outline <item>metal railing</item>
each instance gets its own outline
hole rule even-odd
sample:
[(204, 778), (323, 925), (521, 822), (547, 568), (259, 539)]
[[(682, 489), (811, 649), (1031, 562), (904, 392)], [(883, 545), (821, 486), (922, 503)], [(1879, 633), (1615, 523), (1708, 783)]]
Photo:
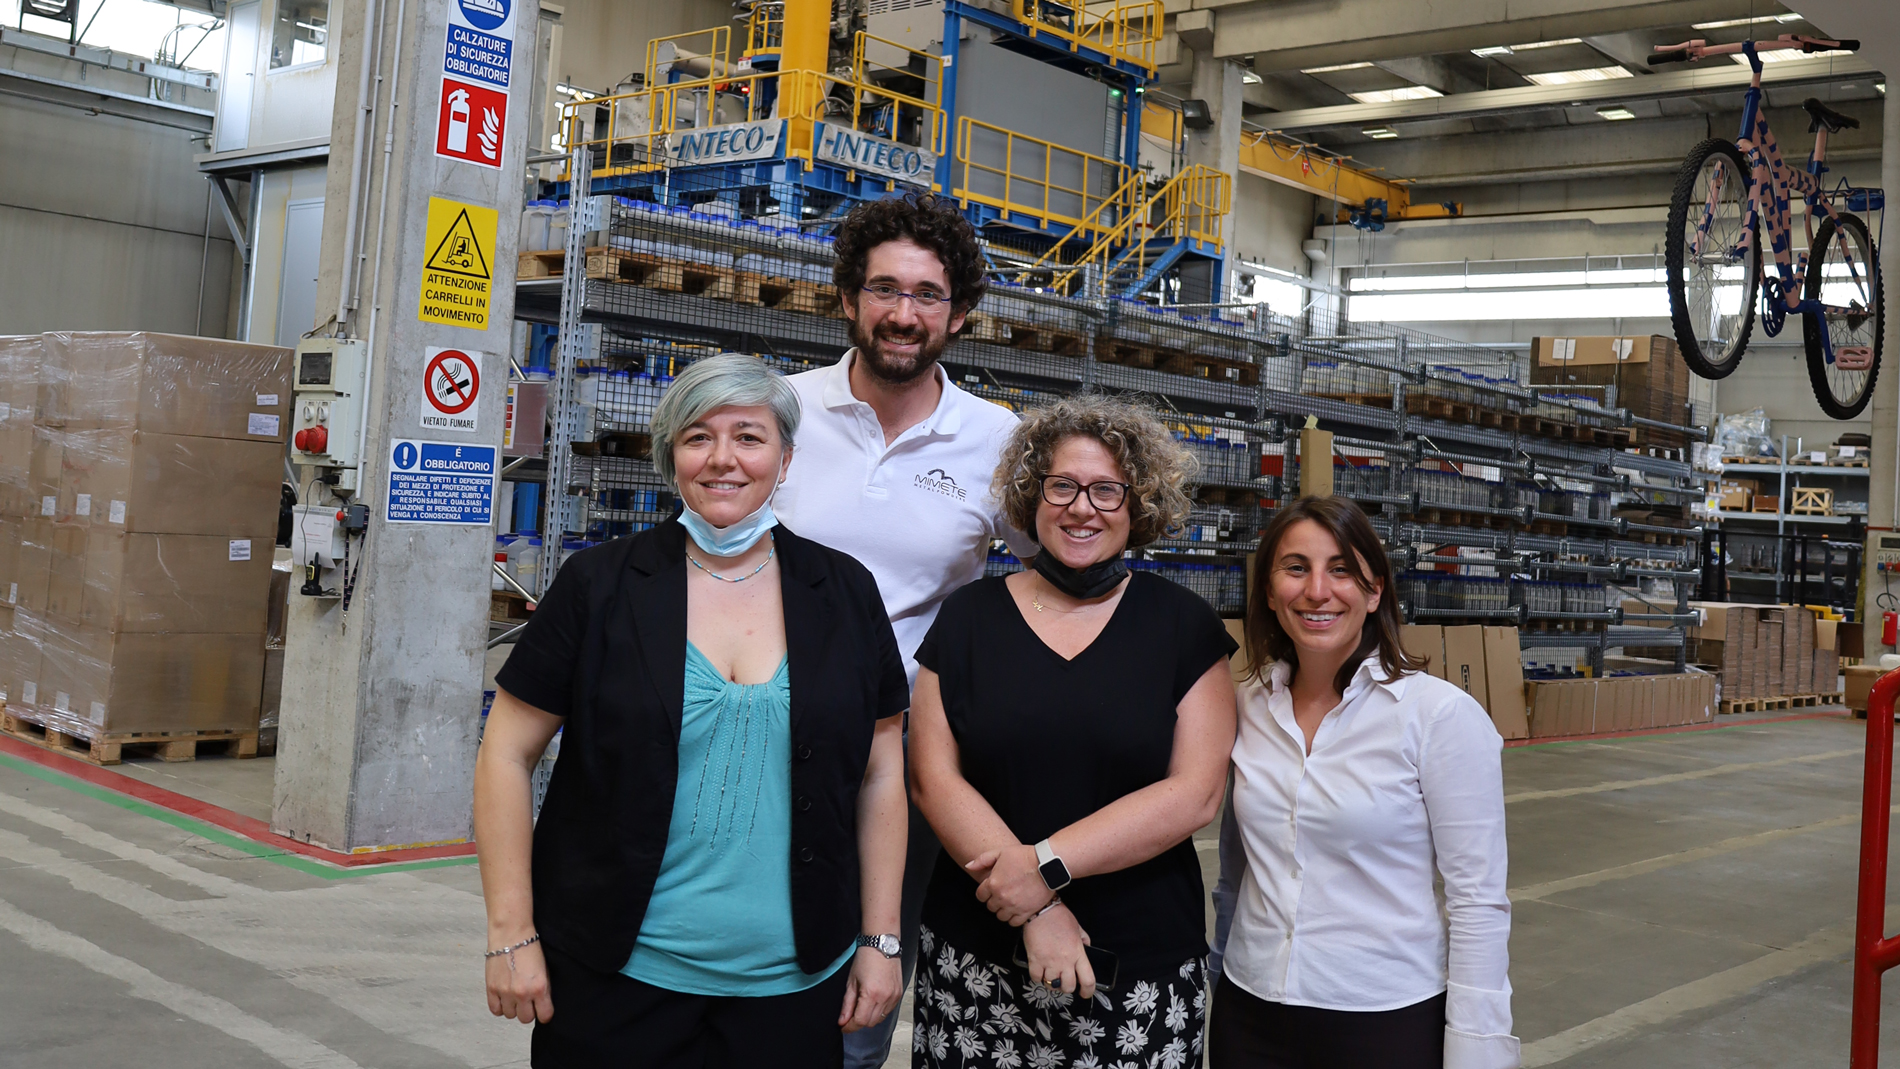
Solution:
[(1868, 698), (1858, 897), (1854, 949), (1850, 1053), (1850, 1069), (1875, 1069), (1878, 1063), (1882, 980), (1884, 972), (1900, 964), (1900, 937), (1886, 937), (1885, 932), (1894, 755), (1894, 716), (1896, 699), (1900, 697), (1900, 669), (1879, 677)]
[[(680, 81), (690, 81), (727, 75), (732, 71), (730, 55), (731, 31), (729, 27), (720, 26), (653, 38), (648, 44), (644, 71), (646, 87), (653, 88), (658, 84), (659, 57), (663, 45), (673, 43), (675, 52), (704, 58), (708, 69), (704, 71), (693, 71), (694, 77)], [(685, 47), (686, 43), (702, 44), (703, 48), (691, 49)]]
[(776, 54), (783, 48), (784, 16), (784, 2), (761, 3), (754, 7), (747, 20), (747, 32), (745, 49), (743, 54), (746, 59), (761, 54)]
[[(593, 152), (593, 173), (604, 176), (650, 171), (667, 164), (667, 137), (676, 133), (775, 118), (791, 118), (849, 124), (853, 129), (942, 153), (946, 123), (936, 102), (850, 78), (803, 70), (714, 76), (656, 85), (613, 96), (598, 97), (565, 105), (563, 121), (566, 145), (586, 144)], [(805, 143), (788, 142), (786, 155), (809, 158), (812, 150), (808, 136)]]
[(1086, 254), (1053, 277), (1054, 287), (1069, 293), (1076, 277), (1093, 264), (1105, 286), (1117, 263), (1145, 273), (1148, 264), (1160, 255), (1150, 248), (1159, 241), (1170, 245), (1187, 237), (1219, 247), (1222, 243), (1225, 217), (1231, 206), (1231, 177), (1208, 166), (1195, 164), (1175, 174), (1162, 188), (1141, 198), (1115, 227), (1103, 233)]
[(1059, 3), (1048, 0), (1012, 0), (1012, 16), (1028, 27), (1032, 36), (1051, 35), (1067, 43), (1070, 52), (1087, 47), (1153, 72), (1156, 67), (1156, 54), (1161, 40), (1165, 10), (1161, 0), (1138, 0), (1134, 2), (1092, 6), (1081, 3)]
[[(1103, 235), (1121, 224), (1133, 203), (1125, 191), (1140, 178), (1123, 163), (962, 116), (958, 121), (952, 195), (963, 201), (992, 206), (1008, 214), (1037, 219), (1045, 228), (1054, 223)], [(1112, 208), (1113, 220), (1102, 217)]]

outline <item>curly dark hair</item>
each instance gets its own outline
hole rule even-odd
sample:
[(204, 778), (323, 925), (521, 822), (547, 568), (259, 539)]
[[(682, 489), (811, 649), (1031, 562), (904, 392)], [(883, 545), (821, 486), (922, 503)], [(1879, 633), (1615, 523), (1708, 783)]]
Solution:
[(925, 193), (913, 193), (861, 203), (849, 212), (836, 233), (834, 282), (840, 293), (854, 301), (865, 281), (868, 256), (872, 249), (889, 241), (907, 239), (935, 253), (943, 265), (950, 285), (952, 308), (956, 314), (967, 314), (980, 300), (987, 289), (986, 261), (973, 226), (957, 209), (953, 201)]
[(1098, 441), (1109, 450), (1131, 484), (1128, 508), (1131, 520), (1128, 548), (1145, 546), (1186, 523), (1192, 506), (1190, 491), (1199, 470), (1198, 459), (1178, 441), (1147, 404), (1097, 393), (1081, 393), (1057, 399), (1026, 411), (1003, 448), (991, 485), (1006, 518), (1019, 530), (1035, 536), (1037, 511), (1041, 503), (1041, 478), (1048, 472), (1058, 446), (1076, 436)]

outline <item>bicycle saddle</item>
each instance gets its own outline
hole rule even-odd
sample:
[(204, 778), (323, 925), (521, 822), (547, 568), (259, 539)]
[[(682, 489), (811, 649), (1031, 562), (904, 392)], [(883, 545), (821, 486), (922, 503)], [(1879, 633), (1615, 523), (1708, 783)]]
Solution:
[(1810, 133), (1818, 132), (1823, 126), (1831, 133), (1844, 129), (1854, 129), (1860, 126), (1859, 120), (1831, 109), (1817, 99), (1809, 98), (1803, 101), (1802, 106), (1811, 116)]

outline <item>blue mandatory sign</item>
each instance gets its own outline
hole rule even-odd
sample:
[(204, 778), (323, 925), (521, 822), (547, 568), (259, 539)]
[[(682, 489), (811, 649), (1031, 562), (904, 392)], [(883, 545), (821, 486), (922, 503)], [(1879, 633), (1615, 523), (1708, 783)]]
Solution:
[(512, 44), (511, 40), (452, 23), (448, 25), (443, 69), (445, 74), (506, 90), (509, 86)]
[(391, 450), (386, 520), (393, 523), (425, 523), (487, 526), (492, 522), (492, 509), (498, 472), (497, 447), (414, 440), (394, 440)]
[(503, 25), (508, 20), (511, 0), (456, 0), (457, 7), (470, 24), (479, 29), (492, 31)]

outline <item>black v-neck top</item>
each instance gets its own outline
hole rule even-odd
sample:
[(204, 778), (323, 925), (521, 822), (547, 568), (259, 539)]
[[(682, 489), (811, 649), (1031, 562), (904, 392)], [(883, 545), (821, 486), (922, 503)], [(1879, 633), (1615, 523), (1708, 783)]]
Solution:
[[(960, 749), (962, 773), (1024, 844), (1033, 844), (1134, 792), (1167, 778), (1179, 703), (1211, 665), (1231, 655), (1237, 647), (1208, 603), (1186, 588), (1149, 573), (1135, 572), (1109, 621), (1091, 645), (1067, 662), (1035, 635), (1000, 576), (975, 582), (950, 595), (916, 655), (919, 664), (938, 673), (947, 721)], [(1061, 895), (1095, 945), (1119, 955), (1122, 977), (1141, 978), (1169, 973), (1187, 959), (1206, 954), (1204, 888), (1194, 845), (1189, 840), (1129, 869), (1075, 880)], [(942, 941), (1006, 967), (1015, 954), (1021, 932), (999, 920), (975, 897), (976, 883), (947, 853), (940, 852), (925, 902), (923, 920)]]

